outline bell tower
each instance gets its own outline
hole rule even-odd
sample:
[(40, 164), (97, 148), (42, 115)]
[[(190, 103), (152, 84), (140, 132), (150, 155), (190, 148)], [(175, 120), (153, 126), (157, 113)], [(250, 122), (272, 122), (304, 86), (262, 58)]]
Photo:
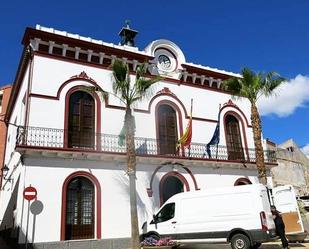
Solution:
[(135, 43), (134, 39), (135, 37), (138, 33), (138, 31), (131, 29), (129, 25), (130, 25), (130, 21), (128, 20), (126, 20), (125, 23), (126, 23), (126, 27), (123, 27), (119, 33), (120, 38), (121, 36), (121, 41), (120, 43), (122, 46), (125, 45), (133, 47), (135, 47)]

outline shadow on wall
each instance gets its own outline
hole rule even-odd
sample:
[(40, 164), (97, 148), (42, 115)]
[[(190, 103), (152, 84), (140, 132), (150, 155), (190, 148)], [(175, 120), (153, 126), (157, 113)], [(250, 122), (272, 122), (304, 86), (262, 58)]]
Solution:
[[(13, 213), (16, 208), (17, 201), (18, 189), (20, 178), (19, 176), (15, 185), (9, 201), (5, 211), (4, 214), (2, 222), (1, 220), (0, 231), (10, 229), (12, 229), (14, 225), (15, 221), (14, 213)], [(13, 235), (17, 236), (18, 235), (13, 233), (12, 235), (15, 236)], [(16, 231), (16, 228), (15, 229)]]
[[(117, 173), (119, 174), (115, 174), (115, 179), (119, 184), (120, 187), (124, 194), (123, 196), (125, 196), (127, 201), (129, 202), (130, 191), (129, 184), (129, 180), (128, 176), (124, 173)], [(140, 223), (142, 221), (146, 218), (147, 218), (146, 206), (141, 197), (139, 193), (136, 190), (137, 209), (139, 216), (138, 218)], [(136, 184), (137, 187), (139, 183), (137, 179)], [(141, 215), (143, 216), (140, 216)]]

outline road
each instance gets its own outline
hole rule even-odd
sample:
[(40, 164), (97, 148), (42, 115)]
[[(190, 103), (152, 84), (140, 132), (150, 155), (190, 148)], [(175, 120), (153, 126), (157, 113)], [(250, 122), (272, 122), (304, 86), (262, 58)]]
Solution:
[[(230, 245), (228, 244), (201, 244), (199, 245), (197, 244), (188, 245), (179, 247), (179, 249), (231, 249)], [(281, 249), (282, 247), (281, 243), (279, 242), (274, 242), (270, 243), (265, 243), (261, 245), (260, 249)], [(304, 242), (306, 243), (290, 243), (289, 245), (291, 249), (309, 249), (309, 241)]]

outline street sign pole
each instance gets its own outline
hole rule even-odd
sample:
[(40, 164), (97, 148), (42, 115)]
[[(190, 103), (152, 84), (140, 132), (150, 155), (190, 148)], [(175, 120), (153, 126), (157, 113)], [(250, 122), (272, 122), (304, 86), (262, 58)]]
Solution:
[(36, 199), (37, 197), (37, 190), (33, 187), (30, 184), (30, 186), (24, 189), (23, 193), (24, 199), (26, 199), (28, 202), (27, 219), (26, 231), (25, 242), (25, 249), (27, 249), (28, 245), (28, 231), (29, 221), (30, 205), (30, 201)]
[(28, 204), (27, 219), (26, 231), (25, 240), (25, 249), (27, 249), (28, 245), (28, 232), (29, 220), (30, 206), (30, 200), (28, 200)]

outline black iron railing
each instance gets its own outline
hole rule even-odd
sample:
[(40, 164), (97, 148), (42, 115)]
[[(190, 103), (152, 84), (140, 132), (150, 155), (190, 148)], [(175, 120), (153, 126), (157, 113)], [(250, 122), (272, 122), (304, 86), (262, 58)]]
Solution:
[[(59, 129), (36, 127), (18, 127), (17, 142), (18, 145), (35, 147), (73, 149), (117, 153), (126, 153), (125, 141), (117, 135), (75, 132)], [(135, 142), (136, 154), (142, 156), (158, 156), (194, 159), (235, 161), (248, 162), (255, 162), (255, 149), (240, 148), (234, 151), (222, 145), (212, 145), (207, 148), (207, 144), (199, 143), (191, 143), (190, 149), (181, 147), (177, 149), (168, 151), (163, 142), (152, 138), (135, 137)], [(276, 161), (275, 151), (264, 151), (265, 162), (270, 163), (275, 163)]]

